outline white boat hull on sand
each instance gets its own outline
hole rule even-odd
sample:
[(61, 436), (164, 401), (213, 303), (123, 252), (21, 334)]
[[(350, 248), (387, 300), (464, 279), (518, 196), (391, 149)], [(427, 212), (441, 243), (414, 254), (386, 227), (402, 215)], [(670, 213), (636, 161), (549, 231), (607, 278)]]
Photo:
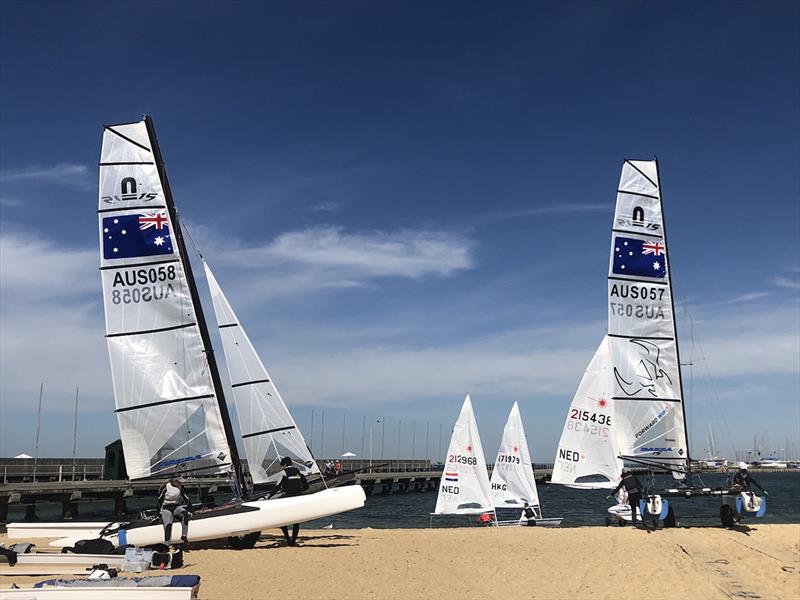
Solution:
[(10, 539), (23, 539), (65, 537), (83, 536), (83, 538), (96, 537), (101, 529), (106, 526), (109, 522), (39, 522), (34, 523), (21, 522), (7, 524), (7, 534)]
[(133, 587), (97, 588), (75, 587), (71, 588), (59, 587), (49, 587), (33, 589), (6, 589), (0, 590), (0, 600), (101, 600), (192, 600), (193, 588), (185, 587), (167, 587), (159, 588)]
[[(346, 486), (321, 491), (316, 493), (294, 497), (241, 503), (242, 511), (204, 518), (189, 519), (188, 540), (193, 542), (238, 536), (333, 515), (362, 507), (367, 499), (361, 486)], [(164, 543), (164, 527), (160, 524), (138, 527), (125, 531), (124, 540), (120, 540), (120, 533), (103, 536), (117, 547), (124, 545), (145, 546)], [(71, 535), (49, 543), (53, 547), (70, 547), (86, 536)], [(181, 524), (173, 524), (171, 538), (165, 543), (180, 543)], [(93, 533), (96, 538), (105, 523)]]
[[(625, 504), (617, 504), (608, 508), (608, 513), (613, 516), (620, 520), (627, 522), (631, 522), (631, 511), (630, 507), (627, 503)], [(641, 522), (641, 515), (637, 512), (636, 518), (637, 522)]]

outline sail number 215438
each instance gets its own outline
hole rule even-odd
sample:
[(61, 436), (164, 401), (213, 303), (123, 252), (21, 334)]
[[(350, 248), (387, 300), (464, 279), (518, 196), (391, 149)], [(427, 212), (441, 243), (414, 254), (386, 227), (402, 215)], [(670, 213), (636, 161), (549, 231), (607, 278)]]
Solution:
[(570, 419), (597, 423), (601, 425), (611, 425), (611, 416), (603, 414), (599, 414), (585, 410), (583, 410), (572, 408), (570, 411)]

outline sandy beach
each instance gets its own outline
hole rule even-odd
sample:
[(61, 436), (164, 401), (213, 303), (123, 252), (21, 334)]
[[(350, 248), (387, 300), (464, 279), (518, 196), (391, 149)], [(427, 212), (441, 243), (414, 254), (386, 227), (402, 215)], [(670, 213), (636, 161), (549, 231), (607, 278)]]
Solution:
[[(265, 534), (253, 550), (235, 551), (207, 546), (194, 549), (186, 557), (186, 567), (178, 572), (201, 574), (200, 597), (206, 599), (293, 598), (475, 598), (610, 599), (646, 596), (652, 599), (704, 598), (713, 599), (735, 598), (800, 599), (800, 525), (756, 525), (735, 530), (716, 528), (682, 528), (652, 532), (617, 527), (545, 528), (378, 530), (302, 530), (300, 547), (284, 547), (278, 535)], [(3, 577), (0, 584), (4, 589), (13, 582), (26, 587), (44, 577)]]

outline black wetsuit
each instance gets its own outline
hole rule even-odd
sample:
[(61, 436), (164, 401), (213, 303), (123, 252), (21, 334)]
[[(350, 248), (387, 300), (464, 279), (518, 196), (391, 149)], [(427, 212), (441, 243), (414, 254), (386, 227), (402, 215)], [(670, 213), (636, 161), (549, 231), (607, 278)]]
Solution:
[(525, 507), (524, 511), (527, 521), (527, 526), (535, 526), (536, 524), (535, 518), (535, 514), (532, 508), (529, 506)]
[[(280, 492), (284, 492), (284, 497), (291, 497), (300, 495), (310, 487), (304, 475), (295, 467), (289, 466), (284, 468), (284, 473), (281, 479), (269, 495), (268, 499)], [(280, 527), (283, 533), (288, 545), (295, 545), (299, 530), (299, 524), (292, 524), (292, 534), (290, 538), (287, 526)]]
[(748, 471), (744, 470), (739, 470), (735, 475), (733, 481), (733, 485), (737, 485), (741, 486), (744, 491), (749, 491), (752, 484), (759, 488), (763, 492), (765, 492), (764, 488), (756, 481)]
[(619, 485), (612, 491), (612, 496), (624, 486), (628, 495), (628, 503), (631, 509), (632, 524), (636, 525), (636, 515), (642, 495), (642, 486), (637, 477), (631, 473), (623, 477)]

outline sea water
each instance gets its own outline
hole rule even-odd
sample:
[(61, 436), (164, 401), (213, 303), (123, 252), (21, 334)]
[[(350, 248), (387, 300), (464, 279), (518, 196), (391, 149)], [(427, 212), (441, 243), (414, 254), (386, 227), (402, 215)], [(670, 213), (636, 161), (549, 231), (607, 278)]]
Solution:
[[(436, 492), (429, 491), (398, 493), (386, 495), (377, 493), (368, 497), (364, 508), (309, 522), (303, 527), (316, 528), (332, 525), (337, 529), (352, 528), (411, 528), (472, 526), (475, 522), (475, 516), (431, 516), (436, 504)], [(605, 526), (608, 515), (607, 508), (616, 502), (605, 500), (610, 490), (577, 490), (558, 485), (544, 484), (538, 486), (543, 517), (563, 517), (562, 526)], [(744, 517), (743, 522), (753, 525), (760, 523), (800, 523), (800, 472), (754, 473), (754, 477), (768, 490), (766, 515), (760, 518)], [(670, 498), (678, 522), (683, 525), (719, 525), (721, 497), (703, 497), (694, 499)], [(106, 520), (120, 520), (113, 516), (111, 500), (80, 503), (79, 521)], [(59, 504), (39, 503), (36, 507), (39, 520), (61, 520)], [(154, 508), (154, 498), (140, 500), (128, 499), (127, 504), (133, 519), (142, 508)], [(718, 473), (703, 473), (701, 482), (708, 487), (718, 487), (725, 484), (726, 476)], [(9, 505), (9, 521), (23, 521), (25, 512), (25, 505)], [(516, 519), (521, 511), (502, 511), (501, 519)], [(220, 496), (219, 501), (226, 500)]]

